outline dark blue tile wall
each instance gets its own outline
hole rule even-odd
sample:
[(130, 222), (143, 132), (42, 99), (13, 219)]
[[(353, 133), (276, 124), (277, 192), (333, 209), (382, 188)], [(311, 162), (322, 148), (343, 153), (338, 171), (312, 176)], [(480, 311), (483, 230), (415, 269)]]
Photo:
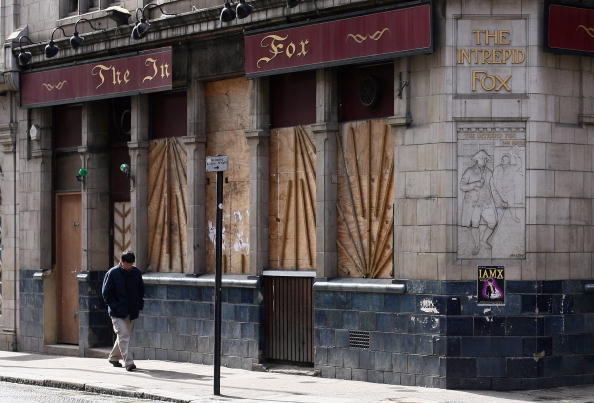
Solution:
[[(135, 359), (163, 359), (208, 364), (213, 364), (214, 334), (214, 296), (212, 287), (154, 284), (145, 284), (145, 307), (136, 323), (132, 344), (132, 349)], [(262, 349), (261, 340), (263, 317), (260, 290), (252, 288), (223, 288), (222, 297), (222, 365), (229, 367), (251, 369), (253, 364), (259, 362)]]
[(111, 321), (107, 313), (107, 309), (101, 294), (101, 288), (106, 272), (100, 271), (87, 272), (87, 281), (79, 281), (79, 319), (80, 323), (79, 332), (79, 343), (83, 356), (85, 348), (103, 347), (112, 345), (114, 340)]
[[(594, 296), (584, 294), (584, 281), (507, 281), (506, 306), (477, 306), (475, 282), (406, 281), (407, 294), (315, 291), (315, 366), (321, 369), (322, 376), (411, 385), (469, 389), (524, 389), (537, 387), (590, 383), (594, 380)], [(348, 333), (353, 330), (370, 332), (370, 349), (349, 347)]]
[(39, 270), (20, 270), (19, 275), (19, 302), (20, 306), (19, 323), (20, 329), (18, 335), (18, 349), (22, 351), (43, 352), (43, 324), (44, 320), (43, 313), (43, 281), (32, 278)]

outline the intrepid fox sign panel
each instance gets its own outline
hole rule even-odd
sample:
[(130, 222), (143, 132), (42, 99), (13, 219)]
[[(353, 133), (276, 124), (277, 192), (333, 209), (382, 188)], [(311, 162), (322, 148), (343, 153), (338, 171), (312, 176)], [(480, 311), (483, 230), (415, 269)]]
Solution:
[(367, 60), (392, 58), (397, 55), (429, 53), (433, 51), (432, 30), (432, 14), (431, 3), (411, 7), (395, 9), (363, 15), (352, 15), (337, 19), (310, 24), (291, 27), (276, 31), (247, 33), (244, 39), (245, 49), (245, 71), (248, 76), (268, 75), (300, 70), (313, 69), (321, 67), (354, 63)]
[(172, 52), (171, 47), (166, 47), (144, 52), (134, 56), (104, 60), (66, 67), (22, 74), (21, 79), (21, 106), (26, 107), (32, 107), (71, 103), (111, 97), (126, 96), (142, 93), (170, 90), (172, 86)]

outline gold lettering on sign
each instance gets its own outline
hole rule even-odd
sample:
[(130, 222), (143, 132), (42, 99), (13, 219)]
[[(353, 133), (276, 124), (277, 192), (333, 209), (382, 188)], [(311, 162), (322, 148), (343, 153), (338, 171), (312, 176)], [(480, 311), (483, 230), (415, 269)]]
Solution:
[(59, 89), (60, 91), (67, 82), (67, 80), (63, 80), (54, 85), (47, 83), (42, 83), (42, 85), (46, 90), (51, 92), (52, 91), (55, 89), (59, 91)]
[(308, 54), (307, 46), (309, 43), (309, 39), (302, 40), (297, 43), (290, 41), (287, 45), (285, 41), (288, 39), (288, 35), (283, 36), (272, 34), (264, 37), (260, 42), (260, 46), (264, 48), (268, 48), (269, 53), (273, 56), (269, 57), (263, 57), (257, 60), (256, 66), (261, 69), (260, 62), (268, 63), (275, 59), (278, 56), (284, 54), (287, 58), (291, 59), (294, 55), (302, 57)]
[(122, 72), (112, 65), (106, 65), (100, 64), (92, 67), (91, 74), (94, 76), (98, 76), (100, 81), (96, 88), (97, 89), (101, 87), (106, 81), (106, 76), (111, 79), (112, 85), (116, 86), (124, 84), (124, 85), (130, 82), (130, 71), (126, 70)]
[(471, 70), (471, 88), (473, 92), (479, 91), (479, 85), (481, 89), (488, 92), (512, 91), (511, 83), (512, 75), (506, 75), (492, 74), (486, 69), (486, 65), (520, 65), (525, 63), (527, 58), (525, 49), (519, 48), (497, 48), (497, 46), (511, 46), (511, 42), (512, 30), (498, 30), (476, 29), (470, 31), (474, 46), (491, 46), (488, 48), (478, 47), (457, 49), (456, 58), (456, 63), (462, 65), (478, 65), (485, 66), (483, 69)]
[(458, 49), (457, 54), (457, 64), (508, 64), (509, 61), (512, 64), (523, 64), (526, 60), (526, 52), (522, 49), (483, 49), (474, 48), (470, 49)]
[(479, 82), (483, 90), (490, 91), (499, 91), (503, 88), (510, 93), (511, 87), (509, 82), (512, 76), (510, 75), (503, 78), (496, 74), (490, 74), (485, 70), (474, 70), (471, 72), (472, 78), (472, 91), (476, 91), (477, 89), (476, 83)]
[(170, 76), (168, 63), (164, 63), (158, 64), (158, 60), (150, 57), (145, 60), (145, 66), (152, 67), (152, 73), (148, 75), (143, 78), (142, 82), (149, 81), (153, 80), (158, 75), (160, 70), (160, 76), (162, 80)]
[(578, 25), (576, 29), (580, 29), (580, 28), (584, 30), (588, 36), (594, 38), (594, 27), (587, 27), (583, 25)]
[(382, 37), (385, 32), (390, 32), (389, 28), (385, 27), (384, 29), (380, 30), (377, 31), (370, 35), (353, 34), (351, 33), (347, 34), (347, 39), (352, 38), (356, 43), (360, 44), (367, 40), (367, 39), (371, 39), (375, 41), (378, 41)]

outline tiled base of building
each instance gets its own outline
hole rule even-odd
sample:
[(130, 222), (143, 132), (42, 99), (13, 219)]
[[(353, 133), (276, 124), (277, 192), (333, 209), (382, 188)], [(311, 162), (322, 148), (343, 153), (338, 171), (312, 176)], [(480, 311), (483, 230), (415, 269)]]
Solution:
[[(584, 294), (584, 281), (507, 281), (506, 306), (491, 307), (476, 305), (476, 282), (432, 282), (408, 281), (406, 294), (317, 291), (315, 297), (315, 365), (324, 377), (421, 386), (462, 389), (522, 389), (591, 383), (594, 379), (594, 296)], [(360, 337), (361, 333), (369, 336), (369, 347), (353, 346), (353, 335)]]
[(39, 270), (21, 270), (19, 273), (19, 302), (20, 306), (19, 319), (19, 323), (17, 336), (18, 350), (20, 351), (43, 352), (43, 338), (44, 308), (43, 281), (33, 277)]
[[(477, 304), (475, 282), (405, 281), (406, 293), (315, 290), (314, 313), (314, 364), (323, 377), (383, 383), (458, 389), (525, 389), (594, 383), (594, 296), (584, 292), (585, 281), (507, 281), (505, 306), (482, 306)], [(185, 285), (161, 283), (146, 284), (145, 308), (135, 326), (132, 351), (136, 359), (157, 359), (212, 364), (214, 341), (213, 287), (202, 284)], [(260, 288), (224, 287), (223, 292), (222, 365), (251, 370), (253, 364), (261, 362), (266, 341), (263, 329), (264, 315)], [(23, 351), (43, 352), (43, 281), (33, 276), (36, 271), (24, 270), (20, 272), (20, 318), (18, 332), (18, 350)], [(100, 296), (100, 286), (104, 273), (91, 273), (86, 281), (79, 283), (81, 339), (84, 347), (107, 346), (113, 342), (113, 333)]]
[[(209, 365), (213, 363), (214, 337), (214, 308), (212, 287), (196, 286), (170, 285), (146, 285), (145, 307), (140, 317), (135, 323), (132, 351), (136, 359), (151, 359), (190, 362)], [(222, 353), (221, 362), (223, 366), (252, 370), (252, 364), (259, 362), (260, 341), (262, 317), (259, 290), (254, 288), (224, 288), (222, 294)]]

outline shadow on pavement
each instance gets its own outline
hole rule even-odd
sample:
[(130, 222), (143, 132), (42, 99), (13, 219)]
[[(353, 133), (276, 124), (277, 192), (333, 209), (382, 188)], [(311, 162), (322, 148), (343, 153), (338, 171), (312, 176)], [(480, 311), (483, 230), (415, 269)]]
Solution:
[(155, 378), (168, 379), (176, 379), (185, 380), (189, 379), (198, 380), (202, 380), (212, 378), (211, 376), (205, 376), (194, 373), (180, 372), (176, 371), (160, 370), (137, 368), (134, 372), (145, 374)]
[(56, 356), (45, 355), (31, 354), (22, 354), (22, 355), (7, 357), (2, 357), (0, 360), (3, 361), (31, 361), (42, 360), (55, 359), (62, 358), (64, 357)]

